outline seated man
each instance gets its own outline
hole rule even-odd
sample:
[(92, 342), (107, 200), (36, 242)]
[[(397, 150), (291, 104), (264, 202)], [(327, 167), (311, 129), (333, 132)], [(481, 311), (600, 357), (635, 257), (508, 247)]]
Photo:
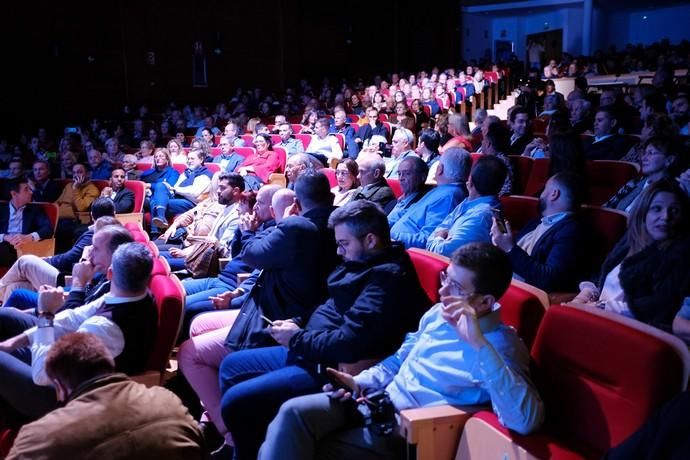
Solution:
[(106, 180), (110, 179), (112, 170), (112, 166), (110, 162), (105, 159), (101, 152), (95, 149), (93, 149), (87, 152), (88, 163), (89, 163), (91, 174), (91, 178), (95, 180), (97, 179)]
[(73, 243), (75, 230), (80, 226), (79, 213), (88, 213), (93, 202), (99, 195), (99, 190), (90, 180), (88, 172), (84, 165), (77, 163), (72, 167), (73, 177), (73, 183), (65, 186), (60, 196), (55, 203), (59, 205), (59, 217), (56, 235), (58, 245), (57, 249), (61, 252), (66, 252)]
[(219, 143), (219, 146), (221, 150), (221, 154), (217, 156), (213, 159), (213, 163), (219, 163), (222, 171), (229, 173), (235, 172), (235, 170), (245, 161), (245, 157), (233, 151), (232, 140), (227, 136), (222, 136)]
[(357, 134), (355, 130), (348, 122), (345, 110), (341, 107), (336, 107), (334, 111), (334, 122), (329, 131), (332, 134), (342, 134), (344, 137), (344, 157), (356, 160), (360, 149), (359, 146), (355, 140)]
[(442, 276), (441, 302), (432, 307), (421, 319), (418, 331), (408, 335), (400, 348), (379, 364), (354, 376), (336, 371), (342, 381), (347, 383), (348, 390), (335, 389), (329, 384), (324, 387), (324, 393), (292, 399), (283, 404), (269, 428), (259, 456), (261, 460), (276, 459), (312, 459), (328, 452), (330, 458), (384, 459), (405, 458), (405, 440), (399, 436), (377, 436), (364, 426), (352, 398), (366, 395), (373, 391), (385, 389), (397, 410), (443, 404), (478, 405), (490, 402), (503, 425), (524, 435), (538, 428), (544, 417), (543, 403), (528, 377), (529, 353), (513, 329), (501, 324), (498, 300), (509, 287), (512, 272), (509, 259), (503, 252), (483, 242), (464, 246), (453, 253), (449, 266)]
[(426, 243), (426, 250), (444, 255), (449, 256), (458, 248), (468, 243), (475, 242), (489, 242), (492, 219), (491, 209), (501, 205), (497, 196), (503, 186), (507, 172), (505, 164), (495, 156), (482, 156), (472, 167), (467, 185), (469, 193), (468, 197), (457, 206), (441, 223), (431, 235)]
[(510, 111), (509, 118), (509, 123), (512, 133), (510, 140), (510, 144), (506, 152), (502, 152), (508, 155), (522, 155), (527, 145), (533, 140), (533, 136), (531, 133), (531, 123), (529, 111), (526, 107), (520, 106), (516, 106)]
[(26, 243), (52, 237), (53, 231), (49, 220), (41, 208), (34, 206), (27, 206), (32, 200), (32, 193), (26, 179), (19, 179), (9, 184), (10, 199), (9, 203), (0, 204), (0, 264), (10, 267), (17, 259), (17, 249)]
[(404, 217), (408, 213), (412, 206), (424, 197), (429, 192), (432, 187), (426, 185), (425, 183), (428, 172), (428, 166), (421, 158), (415, 155), (403, 159), (398, 169), (398, 180), (403, 193), (397, 200), (395, 205), (392, 210), (388, 213), (387, 219), (391, 227)]
[(109, 198), (114, 202), (116, 213), (131, 213), (134, 208), (134, 192), (124, 187), (126, 176), (124, 169), (120, 168), (116, 168), (112, 170), (110, 178), (109, 186), (104, 188), (101, 192), (101, 196)]
[[(142, 372), (152, 350), (157, 328), (157, 311), (153, 300), (148, 291), (148, 284), (153, 264), (151, 253), (144, 245), (137, 243), (127, 243), (119, 246), (112, 256), (112, 266), (108, 267), (107, 277), (111, 282), (110, 292), (73, 310), (64, 310), (65, 301), (62, 288), (42, 286), (39, 294), (37, 327), (33, 327), (0, 343), (0, 372), (3, 377), (0, 383), (0, 404), (17, 413), (17, 419), (34, 420), (56, 407), (55, 389), (45, 370), (45, 359), (56, 338), (71, 332), (89, 332), (99, 337), (115, 358), (116, 367), (120, 372), (135, 373)], [(3, 411), (3, 415), (7, 416), (9, 412)]]
[(577, 292), (578, 281), (584, 279), (590, 274), (586, 256), (582, 250), (587, 247), (587, 233), (577, 216), (580, 205), (582, 192), (579, 177), (570, 172), (562, 172), (549, 179), (539, 199), (539, 206), (543, 219), (533, 221), (524, 228), (514, 241), (509, 223), (505, 224), (507, 232), (502, 233), (495, 219), (491, 231), (492, 243), (508, 254), (512, 262), (515, 277), (548, 292)]
[[(55, 286), (60, 273), (71, 273), (73, 266), (83, 257), (83, 253), (86, 247), (91, 245), (97, 223), (93, 224), (77, 241), (71, 249), (64, 253), (42, 259), (34, 255), (24, 255), (15, 262), (0, 280), (0, 300), (6, 304), (11, 293), (18, 288), (29, 288), (36, 291), (43, 284)], [(114, 217), (114, 207), (112, 201), (106, 198), (97, 198), (91, 208), (91, 217), (95, 221), (104, 216)], [(48, 270), (44, 263), (54, 267), (56, 271)]]
[(344, 261), (328, 278), (329, 299), (317, 309), (303, 326), (288, 316), (267, 318), (273, 321), (268, 330), (279, 346), (233, 352), (224, 359), (220, 369), (221, 390), (223, 394), (221, 409), (223, 419), (232, 436), (238, 460), (255, 458), (267, 426), (282, 402), (292, 397), (317, 391), (327, 380), (320, 370), (343, 363), (356, 363), (361, 360), (381, 358), (393, 352), (408, 331), (412, 330), (430, 302), (420, 285), (412, 262), (402, 246), (391, 243), (386, 216), (377, 205), (366, 201), (355, 201), (334, 210), (328, 225), (334, 228), (338, 250)]
[(609, 107), (600, 107), (596, 112), (593, 125), (594, 136), (584, 140), (583, 145), (586, 159), (591, 160), (620, 160), (628, 151), (630, 147), (630, 143), (625, 137), (618, 134), (618, 123), (617, 116), (613, 109)]
[(401, 127), (395, 130), (392, 140), (392, 148), (391, 157), (386, 160), (386, 168), (385, 177), (396, 179), (398, 178), (398, 168), (402, 160), (411, 156), (418, 156), (412, 148), (414, 140), (414, 136), (410, 130)]
[(384, 177), (386, 168), (383, 158), (378, 154), (362, 152), (358, 157), (357, 161), (359, 168), (358, 178), (361, 184), (352, 197), (352, 201), (364, 199), (380, 205), (387, 214), (396, 203), (395, 195)]
[(32, 192), (34, 202), (53, 202), (60, 196), (61, 188), (59, 184), (50, 178), (51, 173), (49, 163), (43, 160), (39, 160), (34, 162), (32, 171), (32, 175), (28, 179), (28, 184)]
[(288, 157), (289, 158), (295, 154), (304, 152), (304, 146), (301, 140), (296, 139), (292, 137), (293, 131), (290, 123), (284, 122), (276, 125), (278, 131), (277, 132), (281, 141), (274, 145), (274, 147), (281, 147), (285, 149)]
[[(58, 339), (47, 354), (45, 367), (47, 375), (57, 388), (58, 399), (66, 405), (23, 427), (18, 434), (8, 458), (14, 459), (33, 458), (86, 458), (111, 457), (114, 452), (126, 451), (130, 458), (203, 459), (203, 437), (196, 422), (174, 394), (160, 387), (148, 388), (131, 380), (124, 374), (116, 373), (116, 366), (112, 354), (96, 335), (85, 333), (70, 333)], [(69, 433), (64, 432), (69, 426)]]
[[(430, 235), (450, 212), (467, 197), (467, 179), (472, 163), (469, 153), (458, 147), (452, 147), (445, 151), (439, 160), (435, 178), (437, 186), (433, 187), (422, 197), (416, 202), (411, 204), (407, 212), (394, 222), (390, 219), (397, 207), (388, 215), (388, 221), (391, 225), (391, 238), (400, 242), (407, 248), (425, 248)], [(426, 164), (418, 157), (405, 158), (400, 165), (399, 173), (401, 186), (408, 164), (416, 164), (417, 180), (426, 181), (427, 172)]]

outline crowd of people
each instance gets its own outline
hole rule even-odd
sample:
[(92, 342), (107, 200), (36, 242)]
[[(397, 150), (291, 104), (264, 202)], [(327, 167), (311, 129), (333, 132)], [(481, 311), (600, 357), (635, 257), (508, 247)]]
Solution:
[[(327, 81), (316, 91), (305, 81), (281, 97), (241, 91), (213, 108), (169, 105), (155, 117), (143, 105), (134, 120), (107, 124), (96, 119), (53, 142), (45, 128), (13, 149), (0, 141), (0, 161), (8, 166), (2, 189), (8, 202), (0, 204), (0, 255), (7, 272), (0, 280), (0, 422), (20, 430), (10, 458), (133, 449), (131, 455), (199, 459), (208, 451), (217, 459), (400, 458), (405, 441), (365, 422), (355, 401), (385, 397), (396, 410), (442, 404), (490, 404), (505, 427), (525, 435), (539, 428), (546, 410), (529, 376), (529, 352), (515, 331), (501, 323), (499, 301), (514, 278), (551, 293), (573, 292), (568, 304), (601, 309), (633, 318), (690, 341), (690, 161), (688, 87), (667, 72), (669, 66), (687, 65), (678, 47), (651, 46), (657, 65), (654, 84), (592, 92), (581, 75), (572, 94), (558, 94), (552, 81), (524, 80), (506, 121), (478, 108), (471, 123), (459, 104), (493, 83), (505, 94), (510, 71), (499, 66), (423, 71), (334, 88)], [(152, 250), (137, 242), (116, 217), (134, 210), (134, 196), (126, 181), (145, 183), (146, 230), (172, 271), (182, 278), (186, 301), (178, 343), (179, 373), (204, 408), (198, 424), (176, 396), (163, 389), (146, 389), (126, 377), (142, 369), (155, 337), (156, 311), (148, 287), (153, 265)], [(579, 211), (588, 198), (587, 164), (598, 159), (638, 163), (640, 175), (598, 205), (628, 213), (628, 229), (602, 263), (586, 253), (594, 234)], [(519, 191), (514, 159), (520, 156), (550, 159), (549, 178), (538, 193), (538, 218), (515, 232), (500, 214), (501, 198)], [(408, 252), (412, 247), (449, 257), (435, 306), (421, 286)], [(58, 203), (57, 254), (44, 258), (24, 253), (27, 244), (54, 236), (45, 213), (31, 201)], [(66, 422), (76, 427), (70, 437), (57, 433)], [(97, 416), (102, 410), (113, 411), (107, 421)]]

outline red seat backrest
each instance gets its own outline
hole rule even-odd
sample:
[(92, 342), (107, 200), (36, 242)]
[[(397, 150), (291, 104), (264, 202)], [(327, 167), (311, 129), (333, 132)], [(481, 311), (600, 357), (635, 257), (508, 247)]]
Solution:
[(511, 284), (505, 294), (500, 298), (499, 302), (501, 306), (500, 313), (500, 317), (503, 323), (513, 327), (526, 345), (529, 350), (532, 346), (542, 319), (545, 313), (545, 309), (539, 298), (532, 293), (516, 285)]
[[(154, 257), (154, 263), (152, 272), (152, 276), (160, 275), (165, 276), (170, 275), (170, 267), (167, 261), (162, 257)], [(152, 242), (150, 242), (150, 245), (156, 245)]]
[(303, 127), (301, 124), (293, 123), (291, 123), (291, 127), (294, 134), (299, 134), (301, 131)]
[(398, 198), (403, 195), (403, 191), (399, 180), (390, 178), (388, 179), (387, 180), (388, 184), (391, 188), (396, 198)]
[(417, 273), (418, 278), (423, 289), (434, 304), (440, 301), (439, 290), (441, 286), (440, 279), (440, 273), (447, 268), (449, 261), (446, 257), (417, 248), (412, 248), (407, 250)]
[(174, 169), (180, 173), (181, 174), (183, 174), (187, 168), (187, 166), (186, 164), (178, 163), (173, 163), (172, 165)]
[(528, 196), (538, 196), (543, 189), (549, 177), (550, 163), (550, 159), (546, 158), (541, 158), (539, 159), (533, 159), (529, 173), (528, 179), (523, 191), (522, 194)]
[(513, 178), (513, 188), (512, 192), (515, 194), (524, 194), (524, 192), (527, 187), (531, 168), (533, 163), (533, 159), (529, 157), (525, 157), (517, 155), (510, 155), (509, 157), (513, 170), (514, 177)]
[(252, 147), (253, 145), (254, 136), (250, 134), (245, 134), (240, 136), (241, 138), (244, 142), (244, 146), (247, 147)]
[(210, 172), (214, 174), (221, 171), (221, 168), (219, 163), (209, 163), (211, 162), (205, 164), (205, 165)]
[(335, 174), (335, 170), (331, 168), (323, 168), (319, 171), (321, 172), (328, 178), (330, 186), (333, 187), (337, 186), (337, 179)]
[(591, 238), (590, 245), (591, 243), (590, 253), (594, 258), (591, 262), (597, 267), (600, 265), (625, 233), (627, 228), (627, 221), (628, 217), (626, 213), (617, 210), (588, 205), (583, 205), (581, 208), (581, 213), (589, 228), (593, 230), (594, 238)]
[(514, 236), (516, 235), (532, 220), (540, 217), (538, 206), (539, 198), (518, 195), (501, 196), (500, 199), (504, 217), (509, 223)]
[(254, 155), (256, 150), (252, 147), (233, 147), (233, 151), (238, 154), (246, 158), (247, 158)]
[(273, 148), (277, 155), (278, 156), (279, 166), (275, 173), (281, 173), (285, 172), (286, 163), (287, 159), (287, 153), (285, 149), (281, 147), (273, 147)]
[(294, 134), (294, 138), (300, 140), (302, 143), (305, 150), (306, 152), (307, 150), (312, 138), (312, 136), (308, 134)]
[(211, 147), (210, 150), (210, 155), (213, 157), (219, 156), (222, 152), (220, 148), (218, 147)]
[(123, 186), (134, 193), (134, 207), (132, 212), (137, 213), (143, 212), (143, 208), (145, 196), (145, 183), (141, 181), (133, 180), (126, 180)]
[(596, 160), (591, 160), (587, 162), (587, 175), (589, 183), (589, 195), (588, 203), (599, 206), (603, 204), (615, 194), (625, 183), (638, 176), (638, 171), (636, 165), (632, 163), (620, 161)]
[(170, 354), (177, 338), (181, 323), (185, 297), (184, 290), (175, 275), (158, 275), (152, 276), (149, 287), (154, 298), (158, 312), (158, 326), (153, 350), (147, 362), (146, 370), (151, 370), (159, 372), (163, 372), (167, 367)]
[(60, 209), (56, 203), (45, 203), (38, 201), (29, 204), (29, 206), (33, 206), (37, 208), (41, 208), (47, 217), (50, 222), (50, 226), (53, 230), (53, 235), (55, 235), (55, 230), (57, 230), (58, 218), (60, 214)]
[(531, 352), (533, 363), (532, 375), (546, 407), (545, 431), (558, 440), (582, 450), (602, 454), (611, 447), (620, 443), (642, 424), (659, 405), (681, 391), (686, 383), (684, 361), (671, 343), (676, 338), (664, 339), (643, 332), (624, 323), (625, 318), (615, 320), (601, 313), (554, 305), (549, 308), (542, 321)]

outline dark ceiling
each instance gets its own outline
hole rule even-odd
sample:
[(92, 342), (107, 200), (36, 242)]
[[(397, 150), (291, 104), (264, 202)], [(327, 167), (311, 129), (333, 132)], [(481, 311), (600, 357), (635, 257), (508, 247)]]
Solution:
[[(690, 4), (689, 0), (665, 0), (654, 2), (647, 0), (594, 0), (595, 5), (605, 9), (612, 10), (621, 9), (625, 10), (638, 9), (654, 9), (678, 5)], [(461, 0), (461, 6), (482, 6), (500, 4), (517, 4), (529, 2), (531, 0), (514, 0), (510, 1), (502, 0)], [(535, 7), (535, 9), (549, 7), (547, 6)], [(554, 2), (555, 5), (561, 2)]]

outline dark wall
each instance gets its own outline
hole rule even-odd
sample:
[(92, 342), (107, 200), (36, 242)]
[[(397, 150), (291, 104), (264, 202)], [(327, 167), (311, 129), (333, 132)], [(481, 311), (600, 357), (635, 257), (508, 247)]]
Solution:
[[(4, 5), (3, 45), (5, 84), (0, 105), (7, 127), (27, 130), (54, 120), (57, 126), (95, 116), (116, 116), (126, 104), (134, 106), (145, 102), (155, 107), (168, 101), (212, 103), (229, 98), (237, 87), (262, 87), (279, 91), (303, 78), (319, 81), (325, 75), (336, 81), (343, 77), (363, 76), (368, 80), (373, 74), (456, 64), (459, 60), (459, 2), (446, 0), (431, 4), (420, 13), (419, 2), (362, 2), (347, 0), (333, 2), (256, 0), (248, 2), (210, 0), (164, 1), (58, 2), (43, 0)], [(192, 87), (192, 64), (195, 41), (202, 41), (207, 66), (208, 88)], [(147, 52), (155, 52), (155, 64), (147, 63)]]

